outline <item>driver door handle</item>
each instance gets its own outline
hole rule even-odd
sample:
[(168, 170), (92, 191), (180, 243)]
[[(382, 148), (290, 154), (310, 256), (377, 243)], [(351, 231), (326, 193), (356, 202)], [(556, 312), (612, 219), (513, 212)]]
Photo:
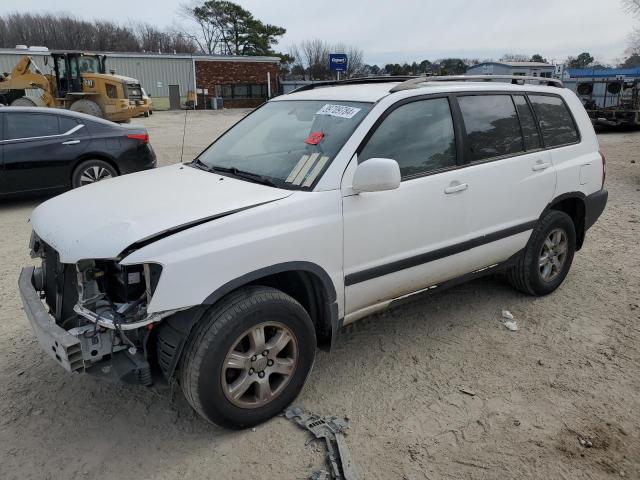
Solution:
[(463, 191), (467, 189), (469, 184), (465, 183), (452, 182), (444, 191), (445, 194), (450, 194)]
[(75, 145), (80, 143), (80, 140), (69, 140), (61, 143), (63, 144), (61, 145)]

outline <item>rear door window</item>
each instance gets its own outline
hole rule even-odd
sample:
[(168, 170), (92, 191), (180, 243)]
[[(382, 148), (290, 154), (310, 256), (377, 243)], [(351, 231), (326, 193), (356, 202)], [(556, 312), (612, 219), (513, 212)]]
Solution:
[(529, 95), (529, 99), (533, 107), (540, 126), (544, 141), (545, 147), (555, 147), (575, 143), (580, 139), (573, 119), (564, 101), (559, 96), (543, 95)]
[(524, 138), (525, 149), (528, 151), (541, 148), (541, 144), (540, 135), (530, 108), (528, 103), (524, 95), (515, 95), (513, 99), (516, 106)]
[(517, 114), (513, 101), (509, 95), (498, 94), (492, 95), (459, 96), (458, 100), (463, 118), (467, 136), (468, 153), (467, 154), (469, 161), (480, 161), (502, 156), (516, 154), (523, 151), (523, 141)]
[(59, 129), (58, 118), (56, 115), (35, 113), (8, 113), (6, 129), (6, 140), (51, 136), (59, 134)]

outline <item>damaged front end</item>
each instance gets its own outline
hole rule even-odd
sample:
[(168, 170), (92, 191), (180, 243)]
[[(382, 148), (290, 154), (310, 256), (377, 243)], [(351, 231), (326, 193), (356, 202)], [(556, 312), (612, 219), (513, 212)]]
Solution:
[(61, 264), (57, 251), (36, 237), (35, 232), (31, 242), (31, 257), (42, 259), (42, 266), (23, 270), (20, 281), (20, 289), (27, 314), (42, 346), (68, 371), (82, 371), (102, 377), (107, 380), (146, 385), (152, 385), (152, 377), (148, 351), (149, 340), (156, 323), (175, 312), (148, 313), (147, 309), (161, 275), (162, 267), (157, 264), (123, 265), (119, 263), (121, 259), (105, 260), (82, 260), (74, 264)]

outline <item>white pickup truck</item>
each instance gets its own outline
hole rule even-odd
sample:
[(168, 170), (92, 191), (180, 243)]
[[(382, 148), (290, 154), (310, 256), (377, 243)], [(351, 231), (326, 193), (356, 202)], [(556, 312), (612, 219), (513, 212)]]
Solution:
[(606, 204), (605, 161), (589, 118), (577, 97), (552, 79), (447, 77), (406, 79), (378, 78), (313, 85), (269, 101), (225, 133), (191, 162), (106, 180), (60, 195), (40, 205), (32, 214), (32, 256), (42, 258), (42, 266), (24, 268), (19, 281), (25, 311), (45, 351), (68, 371), (79, 371), (149, 386), (156, 373), (180, 384), (189, 403), (204, 419), (235, 428), (252, 426), (279, 413), (297, 396), (311, 371), (317, 347), (330, 348), (342, 326), (392, 305), (393, 301), (489, 273), (502, 272), (516, 288), (534, 296), (552, 293), (568, 274), (573, 257)]

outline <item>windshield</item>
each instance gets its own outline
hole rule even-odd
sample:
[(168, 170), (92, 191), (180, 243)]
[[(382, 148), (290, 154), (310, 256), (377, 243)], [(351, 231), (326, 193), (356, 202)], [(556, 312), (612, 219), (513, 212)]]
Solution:
[(97, 57), (83, 56), (79, 58), (80, 73), (100, 73), (100, 63)]
[(353, 102), (292, 100), (269, 102), (241, 121), (207, 149), (195, 160), (195, 164), (216, 171), (234, 174), (251, 174), (253, 180), (276, 185), (282, 188), (306, 189), (311, 188), (315, 180), (320, 177), (369, 110), (373, 104)]

